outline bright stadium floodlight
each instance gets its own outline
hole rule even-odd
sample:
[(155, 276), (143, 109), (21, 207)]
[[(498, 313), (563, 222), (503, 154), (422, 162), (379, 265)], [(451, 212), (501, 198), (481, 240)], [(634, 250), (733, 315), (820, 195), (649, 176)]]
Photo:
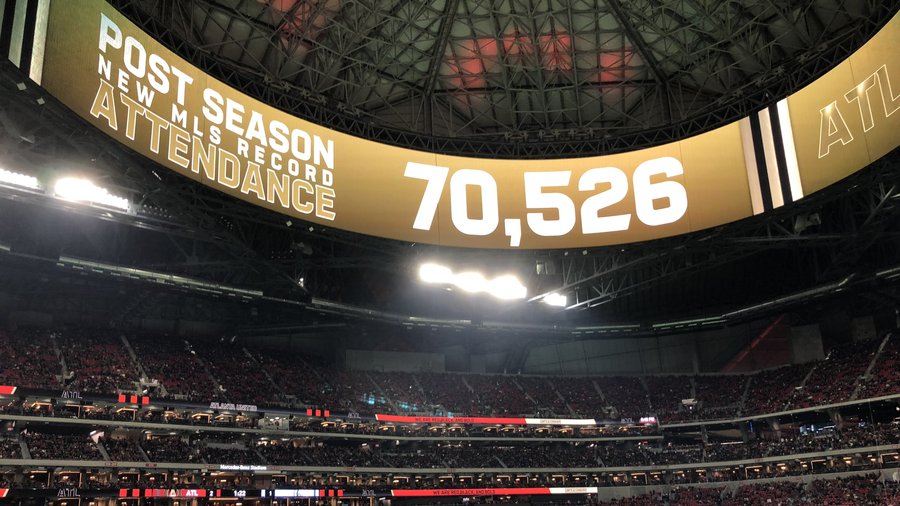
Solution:
[(424, 282), (434, 284), (452, 285), (468, 293), (487, 293), (502, 300), (524, 299), (527, 295), (527, 288), (513, 275), (503, 275), (491, 280), (486, 279), (483, 274), (473, 271), (468, 271), (457, 274), (447, 267), (432, 263), (425, 263), (419, 267), (419, 277)]
[(40, 189), (39, 181), (35, 177), (10, 171), (4, 169), (0, 169), (0, 183), (5, 183), (14, 186), (36, 190)]
[(427, 283), (442, 284), (448, 284), (452, 282), (453, 278), (453, 272), (447, 267), (431, 263), (421, 264), (419, 271), (419, 276), (421, 280)]
[(494, 279), (489, 283), (488, 292), (495, 297), (501, 299), (505, 300), (524, 299), (527, 294), (527, 289), (515, 276), (509, 275), (505, 275)]
[(556, 307), (567, 307), (567, 296), (557, 293), (551, 293), (546, 295), (542, 300), (545, 304)]
[(97, 186), (90, 181), (82, 178), (67, 177), (58, 179), (54, 187), (54, 191), (55, 195), (66, 200), (94, 204), (109, 207), (126, 211), (129, 209), (129, 202), (127, 198), (120, 197), (110, 194), (107, 189)]
[(488, 283), (484, 276), (476, 272), (469, 271), (458, 274), (454, 276), (453, 284), (464, 291), (471, 293), (477, 293), (485, 291), (488, 285)]

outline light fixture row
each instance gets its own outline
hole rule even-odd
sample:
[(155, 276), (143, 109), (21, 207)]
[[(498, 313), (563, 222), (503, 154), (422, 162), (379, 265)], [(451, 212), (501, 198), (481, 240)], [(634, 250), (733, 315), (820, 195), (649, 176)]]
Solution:
[[(105, 188), (99, 186), (87, 179), (75, 177), (63, 177), (55, 181), (52, 193), (47, 193), (58, 198), (69, 201), (89, 204), (126, 211), (130, 209), (130, 203), (127, 198), (114, 195)], [(40, 182), (36, 177), (7, 170), (0, 168), (0, 184), (37, 191), (44, 190)]]
[(422, 281), (431, 284), (454, 286), (468, 293), (485, 293), (502, 300), (513, 300), (527, 298), (527, 289), (514, 275), (503, 275), (489, 280), (481, 273), (474, 271), (467, 271), (456, 274), (448, 267), (432, 263), (425, 263), (420, 266), (419, 276)]

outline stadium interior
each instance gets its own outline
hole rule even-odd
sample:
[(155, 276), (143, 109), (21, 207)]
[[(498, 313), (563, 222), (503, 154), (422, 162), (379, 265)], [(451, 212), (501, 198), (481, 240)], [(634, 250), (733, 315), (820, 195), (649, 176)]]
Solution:
[[(782, 154), (758, 151), (761, 179), (767, 158), (784, 185), (782, 196), (762, 182), (761, 210), (706, 226), (600, 243), (559, 237), (559, 247), (492, 247), (471, 234), (472, 245), (399, 238), (320, 220), (321, 201), (310, 219), (275, 211), (185, 172), (98, 127), (97, 101), (87, 116), (71, 103), (52, 66), (55, 15), (75, 0), (0, 0), (0, 355), (0, 504), (70, 506), (417, 505), (504, 504), (625, 506), (900, 505), (900, 153), (895, 129), (884, 153), (795, 199)], [(900, 0), (85, 0), (78, 6), (101, 22), (100, 44), (136, 49), (124, 22), (223, 88), (341, 138), (364, 139), (422, 154), (509, 163), (618, 156), (719, 132), (745, 121), (758, 130), (761, 116), (850, 61), (885, 32), (898, 43)], [(858, 90), (881, 89), (884, 109), (858, 110), (871, 150), (900, 105), (896, 51)], [(387, 186), (372, 186), (362, 216), (385, 214), (393, 202), (419, 201)], [(97, 56), (72, 48), (63, 76), (85, 66), (97, 75)], [(690, 199), (752, 200), (754, 195), (718, 195), (711, 185)], [(488, 221), (488, 205), (479, 217), (451, 218), (456, 228)], [(634, 223), (660, 211), (652, 202), (643, 215), (636, 194)], [(153, 54), (148, 68), (180, 74)], [(841, 135), (836, 119), (822, 128), (827, 135)], [(817, 164), (828, 164), (820, 140)]]

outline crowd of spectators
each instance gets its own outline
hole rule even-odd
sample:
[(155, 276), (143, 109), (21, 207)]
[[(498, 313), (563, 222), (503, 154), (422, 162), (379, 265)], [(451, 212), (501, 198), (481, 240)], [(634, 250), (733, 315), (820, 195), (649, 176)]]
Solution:
[(866, 370), (871, 363), (880, 344), (880, 340), (861, 341), (832, 349), (824, 361), (818, 363), (811, 375), (802, 388), (797, 389), (790, 405), (791, 408), (802, 408), (835, 403), (850, 400), (859, 379), (865, 374)]
[(368, 373), (360, 371), (338, 370), (330, 370), (326, 376), (327, 382), (323, 387), (322, 396), (322, 406), (335, 410), (343, 410), (359, 412), (376, 412), (393, 411), (393, 407), (387, 398), (382, 395), (370, 377)]
[(739, 404), (744, 392), (748, 377), (747, 375), (699, 375), (694, 377), (696, 393), (696, 398), (701, 401), (706, 409), (715, 409), (725, 407), (730, 407), (734, 405)]
[(145, 461), (136, 441), (127, 439), (113, 439), (110, 438), (101, 440), (101, 443), (105, 449), (111, 460), (121, 462), (141, 462)]
[(724, 506), (748, 506), (762, 504), (777, 506), (785, 506), (799, 504), (814, 504), (818, 506), (836, 506), (853, 505), (884, 506), (900, 504), (900, 489), (894, 484), (880, 482), (877, 474), (866, 476), (856, 476), (823, 480), (815, 480), (807, 484), (790, 481), (744, 485), (735, 490), (732, 496), (726, 494), (720, 505)]
[[(463, 379), (463, 375), (424, 372), (415, 374), (426, 397), (431, 404), (443, 406), (445, 412), (463, 415), (475, 415), (479, 414), (477, 401), (474, 393)], [(479, 380), (473, 375), (470, 379), (477, 384)], [(489, 395), (492, 393), (483, 391), (482, 395)], [(497, 396), (497, 401), (502, 401), (501, 397)]]
[(492, 375), (482, 375), (466, 375), (463, 380), (473, 389), (472, 406), (469, 411), (473, 414), (489, 416), (493, 415), (502, 416), (508, 416), (520, 414), (536, 414), (537, 406), (524, 390), (514, 381), (512, 376)]
[(291, 442), (259, 445), (259, 449), (269, 463), (287, 465), (408, 468), (526, 468), (549, 467), (559, 468), (600, 467), (604, 450), (594, 444), (577, 447), (569, 445), (527, 447), (501, 446), (486, 447), (467, 444), (409, 445), (399, 446), (388, 445), (338, 446), (334, 445), (312, 446), (295, 445)]
[(55, 336), (70, 375), (67, 379), (67, 388), (81, 392), (104, 393), (116, 393), (120, 391), (134, 391), (140, 376), (133, 362), (126, 352), (118, 335), (107, 331), (100, 331), (76, 328), (71, 330), (67, 328), (57, 332)]
[(22, 458), (20, 444), (18, 440), (14, 438), (0, 438), (0, 458), (7, 459), (17, 459)]
[(53, 460), (62, 460), (103, 461), (104, 459), (97, 446), (87, 435), (69, 435), (32, 432), (23, 432), (22, 436), (26, 444), (32, 459), (40, 460), (44, 459)]
[(693, 397), (691, 376), (648, 376), (644, 379), (647, 389), (649, 401), (652, 407), (652, 413), (665, 420), (673, 418), (683, 409), (682, 400)]
[(752, 506), (760, 505), (775, 506), (790, 506), (802, 504), (813, 504), (817, 506), (889, 506), (900, 504), (900, 493), (895, 485), (879, 482), (877, 475), (823, 480), (816, 480), (806, 485), (792, 481), (760, 483), (742, 486), (733, 491), (716, 487), (708, 488), (679, 487), (667, 492), (650, 492), (645, 494), (619, 499), (589, 503), (601, 506)]
[[(861, 398), (897, 393), (900, 375), (900, 345), (895, 337), (889, 340), (868, 378), (863, 378), (882, 340), (872, 340), (832, 349), (825, 360), (816, 363), (787, 366), (750, 375), (582, 377), (350, 371), (327, 368), (311, 357), (299, 357), (262, 350), (249, 351), (227, 339), (189, 343), (179, 339), (137, 335), (127, 337), (139, 360), (135, 364), (118, 333), (63, 329), (50, 332), (20, 331), (0, 334), (0, 382), (30, 388), (60, 388), (61, 365), (51, 342), (56, 341), (72, 377), (67, 388), (88, 392), (108, 393), (137, 389), (139, 370), (162, 384), (161, 392), (149, 392), (157, 398), (163, 390), (169, 396), (204, 402), (215, 401), (262, 405), (311, 405), (337, 412), (411, 412), (460, 415), (566, 417), (577, 416), (617, 420), (655, 416), (663, 423), (757, 415), (848, 400), (857, 389)], [(695, 398), (695, 406), (684, 406), (682, 399)]]
[[(761, 458), (766, 457), (792, 455), (826, 451), (900, 444), (900, 425), (887, 423), (888, 424), (847, 425), (839, 430), (831, 429), (794, 435), (783, 434), (780, 440), (764, 440), (756, 439), (746, 442), (712, 442), (702, 445), (702, 458), (702, 462), (718, 462)], [(677, 462), (677, 463), (699, 462), (701, 459)]]
[(655, 506), (659, 505), (676, 506), (718, 506), (723, 504), (721, 500), (722, 488), (677, 488), (667, 492), (653, 492), (621, 499), (597, 502), (597, 506)]
[(249, 449), (235, 447), (227, 448), (200, 446), (200, 456), (204, 462), (212, 464), (224, 464), (249, 465), (264, 464), (259, 454)]
[(273, 394), (277, 389), (258, 363), (244, 353), (243, 348), (224, 339), (216, 341), (198, 341), (192, 344), (192, 349), (208, 368), (209, 372), (215, 380), (219, 387), (209, 400), (228, 402), (236, 402), (259, 405), (272, 404), (272, 400), (278, 397)]
[(859, 476), (829, 480), (815, 480), (805, 489), (804, 498), (808, 503), (824, 506), (837, 506), (850, 504), (857, 505), (886, 506), (895, 506), (900, 504), (900, 486), (896, 483), (892, 484), (878, 482), (877, 475)]
[(755, 415), (782, 411), (798, 386), (812, 369), (813, 364), (804, 364), (780, 367), (780, 368), (765, 370), (750, 376), (750, 387), (742, 412), (743, 416)]
[(324, 422), (312, 419), (296, 418), (290, 421), (290, 430), (304, 432), (355, 434), (372, 434), (406, 436), (440, 436), (476, 438), (480, 437), (491, 438), (508, 438), (512, 439), (530, 437), (553, 438), (616, 438), (650, 436), (659, 433), (659, 426), (654, 424), (638, 425), (623, 425), (613, 424), (605, 425), (550, 428), (542, 426), (517, 425), (513, 426), (448, 424), (386, 424), (373, 421), (342, 422), (344, 423)]
[(276, 386), (276, 395), (289, 403), (325, 406), (325, 394), (330, 388), (325, 379), (328, 373), (325, 368), (317, 365), (314, 358), (295, 353), (277, 353), (264, 349), (247, 349), (251, 356), (260, 366), (268, 372)]
[(680, 464), (703, 461), (704, 455), (702, 446), (689, 444), (673, 444), (669, 443), (658, 449), (650, 447), (646, 452), (651, 463), (657, 465), (667, 465)]
[(515, 381), (523, 392), (527, 394), (541, 410), (548, 410), (553, 413), (561, 415), (569, 415), (570, 413), (566, 400), (561, 396), (556, 387), (556, 383), (565, 381), (565, 378), (554, 378), (557, 382), (547, 377), (525, 376), (517, 376)]
[(694, 397), (697, 401), (697, 405), (693, 409), (681, 411), (677, 417), (666, 417), (667, 421), (732, 418), (739, 415), (743, 396), (748, 379), (746, 375), (717, 376), (699, 375), (693, 378), (695, 389)]
[(873, 398), (897, 393), (900, 382), (900, 335), (891, 335), (877, 360), (873, 369), (863, 382), (859, 392), (858, 398)]
[(9, 385), (26, 385), (33, 388), (44, 389), (59, 389), (61, 385), (60, 378), (62, 371), (61, 362), (55, 353), (48, 334), (44, 332), (29, 330), (17, 330), (12, 332), (0, 331), (0, 384)]
[(763, 447), (764, 443), (758, 440), (754, 440), (747, 442), (714, 442), (704, 445), (704, 461), (709, 462), (716, 462), (742, 460), (760, 457), (765, 455), (766, 451)]
[(648, 397), (643, 383), (636, 377), (597, 377), (596, 381), (605, 399), (604, 406), (609, 406), (615, 408), (608, 415), (614, 418), (628, 418), (636, 420), (651, 413)]
[[(359, 444), (310, 444), (309, 439), (287, 440), (252, 439), (244, 435), (227, 435), (223, 438), (196, 436), (189, 440), (177, 436), (157, 437), (142, 441), (141, 445), (152, 462), (194, 462), (202, 460), (208, 463), (236, 464), (272, 464), (320, 466), (458, 468), (497, 467), (520, 468), (548, 467), (559, 468), (590, 468), (711, 463), (794, 455), (833, 450), (845, 450), (900, 444), (900, 427), (896, 423), (866, 426), (847, 426), (840, 430), (831, 430), (774, 440), (755, 439), (745, 443), (712, 442), (706, 443), (678, 443), (655, 440), (645, 442), (625, 441), (543, 442), (507, 441), (490, 443), (469, 441), (448, 442), (384, 440)], [(141, 461), (142, 457), (134, 444), (127, 441), (106, 441), (104, 445), (113, 460)], [(32, 438), (36, 438), (35, 448), (47, 447), (40, 441), (53, 436), (30, 434), (27, 440), (31, 449)], [(81, 446), (96, 450), (91, 441), (81, 437)], [(73, 458), (69, 457), (35, 457), (33, 458)], [(65, 436), (76, 441), (76, 436)]]
[[(102, 407), (96, 406), (90, 406), (91, 409), (83, 409), (80, 414), (81, 418), (97, 420), (130, 421), (138, 421), (132, 411), (128, 410), (119, 410), (109, 406)], [(63, 416), (56, 413), (50, 416)]]
[(724, 499), (721, 506), (737, 506), (765, 504), (781, 505), (794, 504), (799, 499), (799, 495), (802, 489), (800, 484), (790, 481), (783, 481), (760, 484), (744, 485), (737, 488), (731, 496)]
[(386, 398), (392, 399), (397, 409), (401, 411), (419, 411), (425, 409), (427, 405), (426, 399), (413, 374), (406, 372), (370, 372), (370, 374)]
[(179, 396), (184, 398), (208, 401), (216, 397), (219, 391), (204, 367), (196, 358), (196, 353), (187, 342), (176, 338), (153, 339), (145, 336), (139, 337), (129, 337), (129, 341), (149, 379), (159, 381), (165, 389), (166, 393), (171, 396)]
[(773, 506), (791, 506), (805, 504), (820, 506), (891, 506), (900, 504), (900, 489), (895, 485), (880, 482), (876, 475), (811, 481), (808, 485), (793, 481), (772, 482), (743, 485), (732, 491), (718, 487), (704, 488), (679, 487), (667, 492), (651, 492), (626, 498), (588, 503), (600, 506), (752, 506), (760, 505)]
[(873, 425), (846, 425), (839, 429), (830, 429), (816, 433), (812, 432), (794, 437), (783, 436), (779, 441), (766, 442), (763, 446), (766, 450), (764, 456), (784, 455), (853, 448), (857, 448), (896, 444), (900, 443), (900, 427), (896, 424), (877, 424)]
[(577, 415), (585, 417), (593, 417), (602, 412), (603, 403), (593, 379), (590, 377), (578, 376), (580, 377), (559, 377), (552, 379), (557, 390), (563, 397), (566, 401), (568, 405)]
[(575, 445), (505, 446), (496, 446), (489, 449), (482, 447), (462, 446), (458, 448), (447, 448), (444, 452), (443, 460), (450, 464), (450, 467), (463, 467), (467, 468), (487, 466), (517, 468), (565, 468), (598, 467), (602, 465), (601, 457), (602, 453), (596, 444), (581, 444)]
[[(478, 467), (481, 460), (497, 458), (507, 467), (619, 467), (624, 466), (682, 464), (705, 462), (717, 462), (806, 453), (818, 451), (860, 448), (882, 445), (900, 444), (900, 427), (896, 424), (882, 424), (861, 427), (849, 426), (841, 430), (782, 439), (778, 441), (756, 440), (746, 443), (671, 444), (636, 444), (632, 442), (585, 443), (514, 444), (470, 444), (415, 446), (413, 451), (401, 451), (403, 447), (389, 449), (392, 455), (411, 454), (422, 455), (415, 460), (425, 467), (443, 467), (448, 449), (457, 449), (452, 467)], [(378, 451), (379, 446), (375, 445), (368, 451)], [(461, 460), (467, 454), (471, 460)]]
[(178, 436), (165, 436), (149, 438), (141, 441), (140, 445), (148, 457), (152, 462), (180, 462), (191, 463), (199, 461), (197, 450), (191, 445)]
[(256, 447), (268, 463), (278, 465), (311, 466), (342, 467), (390, 467), (388, 463), (381, 459), (370, 447), (352, 446), (339, 446), (333, 445), (323, 446), (299, 445), (292, 441), (285, 442), (270, 442)]

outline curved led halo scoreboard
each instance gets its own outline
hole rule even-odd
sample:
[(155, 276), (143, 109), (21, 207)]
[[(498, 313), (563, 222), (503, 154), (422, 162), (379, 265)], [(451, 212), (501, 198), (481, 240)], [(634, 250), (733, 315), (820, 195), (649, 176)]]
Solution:
[(449, 156), (395, 147), (333, 131), (289, 115), (237, 91), (207, 75), (162, 46), (102, 0), (38, 0), (46, 7), (45, 38), (37, 30), (29, 70), (32, 78), (80, 116), (130, 148), (183, 175), (238, 198), (293, 217), (354, 232), (414, 242), (478, 248), (556, 248), (587, 247), (650, 240), (717, 226), (785, 205), (842, 179), (895, 149), (900, 138), (900, 66), (895, 48), (900, 47), (900, 19), (896, 15), (878, 34), (852, 56), (806, 88), (738, 122), (670, 144), (615, 155), (551, 160), (501, 160)]

